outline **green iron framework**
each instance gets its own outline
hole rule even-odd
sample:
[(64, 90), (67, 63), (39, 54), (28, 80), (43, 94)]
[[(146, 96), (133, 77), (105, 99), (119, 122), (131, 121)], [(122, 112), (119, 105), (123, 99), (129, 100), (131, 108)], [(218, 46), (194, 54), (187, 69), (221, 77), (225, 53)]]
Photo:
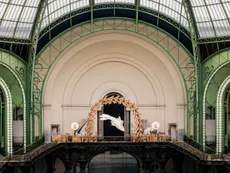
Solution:
[(211, 107), (216, 110), (215, 116), (216, 122), (216, 130), (217, 135), (216, 139), (217, 144), (216, 149), (219, 153), (223, 151), (223, 147), (228, 145), (226, 141), (228, 140), (227, 135), (225, 138), (224, 134), (225, 134), (223, 129), (224, 123), (228, 123), (224, 121), (224, 110), (224, 103), (223, 103), (225, 92), (227, 88), (228, 84), (224, 85), (224, 80), (228, 80), (227, 79), (229, 75), (230, 63), (230, 50), (228, 49), (217, 53), (210, 57), (204, 62), (203, 63), (203, 86), (204, 90), (203, 99), (203, 115), (202, 119), (203, 125), (203, 143), (204, 147), (206, 144), (205, 140), (206, 132), (206, 118), (205, 116), (207, 107)]
[[(1, 50), (0, 51), (0, 69), (1, 69), (0, 73), (2, 84), (2, 90), (3, 90), (5, 94), (6, 104), (5, 120), (7, 120), (7, 123), (5, 123), (7, 128), (4, 135), (6, 141), (7, 141), (5, 145), (7, 147), (6, 150), (8, 154), (12, 154), (13, 146), (12, 147), (13, 140), (12, 142), (13, 134), (13, 117), (12, 119), (13, 111), (17, 108), (21, 108), (23, 113), (23, 141), (24, 149), (26, 146), (26, 142), (27, 144), (26, 137), (27, 132), (26, 123), (26, 106), (25, 85), (26, 81), (25, 76), (25, 62), (23, 62), (20, 58), (15, 55), (5, 51)], [(11, 106), (8, 105), (11, 104)]]
[[(193, 9), (196, 8), (189, 0), (182, 0), (179, 12), (170, 7), (166, 7), (172, 11), (181, 15), (184, 9), (186, 16), (181, 17), (178, 19), (174, 19), (168, 15), (161, 12), (160, 7), (161, 3), (156, 3), (159, 7), (157, 10), (150, 7), (143, 6), (143, 1), (137, 0), (132, 3), (125, 2), (123, 3), (115, 2), (95, 3), (95, 0), (90, 0), (88, 5), (75, 9), (71, 9), (69, 13), (64, 14), (52, 21), (50, 14), (54, 14), (60, 10), (58, 8), (51, 12), (49, 12), (49, 5), (54, 1), (42, 0), (39, 3), (30, 36), (30, 39), (10, 38), (1, 37), (1, 42), (26, 44), (31, 45), (29, 53), (29, 57), (27, 69), (26, 84), (27, 92), (28, 90), (27, 99), (28, 109), (26, 109), (27, 119), (26, 118), (27, 132), (31, 134), (27, 136), (27, 144), (32, 143), (34, 134), (34, 120), (35, 116), (39, 117), (40, 125), (42, 125), (42, 93), (44, 82), (52, 65), (65, 48), (66, 47), (55, 48), (52, 44), (53, 40), (57, 39), (64, 40), (70, 45), (79, 39), (87, 35), (97, 32), (107, 30), (119, 30), (137, 33), (150, 39), (158, 44), (165, 49), (177, 65), (183, 77), (187, 91), (187, 135), (194, 135), (194, 138), (199, 142), (205, 143), (205, 134), (204, 130), (205, 126), (203, 118), (204, 116), (202, 109), (203, 83), (203, 66), (201, 62), (199, 45), (209, 43), (218, 43), (229, 40), (229, 36), (225, 36), (216, 38), (204, 38), (199, 35), (199, 29), (196, 22), (197, 18)], [(171, 53), (180, 47), (184, 48), (179, 41), (181, 38), (181, 33), (192, 42), (192, 55), (186, 50), (189, 59), (184, 62), (179, 62), (178, 58)], [(175, 39), (170, 35), (158, 28), (161, 20), (176, 28), (177, 36)], [(70, 22), (70, 28), (53, 39), (51, 31), (57, 26), (69, 20)], [(41, 53), (50, 46), (56, 49), (57, 54), (50, 56), (50, 61), (48, 62), (43, 61), (40, 57)], [(113, 10), (113, 17), (96, 19), (94, 17), (95, 12), (108, 9)], [(38, 41), (45, 35), (49, 34), (49, 40), (51, 40), (42, 51), (37, 54)], [(116, 18), (117, 9), (132, 11), (136, 14), (134, 19), (124, 17)], [(157, 18), (156, 26), (144, 22), (140, 20), (140, 12)], [(74, 17), (79, 16), (90, 12), (90, 20), (86, 22), (82, 22), (77, 25), (73, 24)], [(63, 37), (63, 33), (70, 32), (74, 33), (75, 28), (79, 28), (78, 37), (67, 39)], [(163, 40), (151, 36), (151, 29), (155, 34), (164, 33), (165, 35)], [(174, 48), (168, 47), (167, 40), (173, 40), (179, 45)], [(190, 133), (190, 129), (189, 125), (192, 117), (194, 123), (193, 134)], [(183, 21), (181, 20), (187, 20), (188, 26), (182, 25)], [(47, 25), (42, 25), (45, 20), (49, 21)], [(42, 132), (42, 127), (40, 127), (40, 132), (39, 133), (41, 138)], [(103, 23), (103, 26), (98, 26), (99, 22)], [(221, 4), (225, 10), (225, 4)], [(116, 21), (113, 25), (110, 21)], [(38, 73), (39, 70), (43, 71)], [(143, 30), (149, 30), (147, 32)], [(213, 30), (215, 31), (214, 25)]]
[[(71, 28), (59, 35), (40, 52), (39, 53), (34, 61), (33, 72), (33, 88), (32, 92), (33, 104), (33, 115), (38, 116), (39, 122), (39, 135), (42, 136), (43, 135), (42, 128), (42, 95), (45, 81), (48, 74), (53, 65), (60, 55), (66, 48), (80, 39), (88, 35), (98, 32), (109, 30), (117, 30), (136, 33), (145, 37), (156, 43), (162, 47), (170, 56), (173, 60), (177, 66), (179, 70), (184, 81), (184, 85), (186, 89), (187, 95), (187, 112), (188, 116), (187, 120), (187, 124), (190, 124), (190, 120), (189, 116), (193, 114), (194, 102), (194, 92), (196, 85), (195, 67), (194, 67), (192, 55), (176, 40), (171, 36), (160, 29), (154, 26), (144, 22), (140, 21), (136, 22), (137, 21), (131, 19), (117, 18), (103, 18), (105, 19), (100, 19), (92, 21), (81, 23), (81, 24)], [(181, 62), (179, 58), (180, 54), (179, 55), (180, 50), (184, 50), (187, 54), (187, 58)], [(41, 54), (48, 49), (50, 53), (48, 60)], [(56, 41), (66, 43), (58, 47), (54, 47), (56, 46), (52, 43)], [(176, 44), (172, 47), (170, 47), (170, 42), (174, 42)], [(65, 37), (65, 33), (69, 33), (70, 37)], [(190, 133), (190, 128), (189, 126), (186, 133)]]

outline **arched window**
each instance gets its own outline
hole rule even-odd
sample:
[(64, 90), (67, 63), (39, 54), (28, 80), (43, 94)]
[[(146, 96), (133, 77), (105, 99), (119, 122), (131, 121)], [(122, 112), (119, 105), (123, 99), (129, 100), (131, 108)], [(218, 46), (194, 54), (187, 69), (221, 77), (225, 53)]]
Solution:
[[(125, 136), (129, 136), (130, 134), (130, 111), (125, 108), (122, 104), (107, 104), (105, 105), (104, 105), (101, 111), (98, 111), (98, 118), (97, 116), (98, 122), (98, 135), (101, 139), (105, 139), (107, 138), (108, 140), (115, 139), (114, 136), (120, 137)], [(120, 117), (123, 121), (123, 125), (125, 129), (124, 132), (111, 125), (111, 121), (107, 120), (105, 121), (101, 121), (100, 119), (100, 115), (104, 113), (104, 114), (108, 114), (116, 118)], [(120, 93), (114, 92), (110, 92), (104, 96), (104, 98), (115, 97), (119, 96), (122, 97), (123, 97)]]

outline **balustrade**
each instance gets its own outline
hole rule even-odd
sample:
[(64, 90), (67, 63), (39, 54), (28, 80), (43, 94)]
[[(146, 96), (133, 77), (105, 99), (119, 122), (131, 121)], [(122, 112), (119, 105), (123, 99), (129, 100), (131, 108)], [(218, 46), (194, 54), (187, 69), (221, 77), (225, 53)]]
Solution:
[(108, 136), (100, 137), (92, 135), (67, 135), (62, 135), (58, 134), (60, 135), (54, 135), (53, 137), (53, 141), (56, 142), (60, 143), (63, 142), (95, 142), (108, 141), (106, 142), (113, 141), (111, 142), (117, 141), (122, 142), (120, 141), (131, 142), (164, 142), (169, 141), (170, 138), (167, 135), (163, 134), (154, 134), (142, 135), (136, 136), (138, 135), (124, 136)]

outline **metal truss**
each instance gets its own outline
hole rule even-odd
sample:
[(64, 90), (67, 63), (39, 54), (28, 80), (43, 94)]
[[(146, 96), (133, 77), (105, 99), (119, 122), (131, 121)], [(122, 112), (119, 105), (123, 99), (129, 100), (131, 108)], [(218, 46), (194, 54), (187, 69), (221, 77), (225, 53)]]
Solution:
[[(90, 12), (91, 14), (91, 21), (93, 21), (94, 15), (93, 17), (94, 12), (96, 12), (102, 10), (114, 10), (113, 17), (116, 17), (116, 10), (127, 10), (136, 12), (135, 18), (138, 23), (139, 16), (139, 12), (140, 12), (156, 17), (158, 22), (157, 21), (157, 26), (159, 26), (159, 18), (163, 21), (176, 28), (178, 33), (178, 37), (177, 38), (179, 41), (180, 37), (180, 33), (183, 33), (189, 40), (190, 38), (190, 32), (184, 27), (180, 25), (177, 21), (170, 17), (152, 9), (141, 6), (140, 5), (140, 0), (136, 0), (135, 4), (120, 3), (116, 2), (103, 4), (94, 4), (92, 0), (90, 1), (90, 5), (91, 6), (73, 10), (69, 13), (59, 17), (58, 19), (54, 21), (49, 23), (49, 25), (44, 28), (43, 27), (40, 31), (40, 37), (44, 36), (46, 34), (50, 33), (53, 28), (66, 21), (70, 21), (70, 26), (73, 26), (72, 23), (73, 18), (76, 18), (76, 16)], [(55, 11), (54, 12), (58, 12), (58, 9)]]
[(224, 37), (220, 37), (210, 38), (206, 38), (200, 39), (198, 40), (198, 44), (202, 44), (215, 43), (230, 42), (230, 36), (226, 36)]
[[(195, 140), (199, 141), (200, 131), (200, 126), (199, 128), (200, 122), (199, 116), (200, 114), (200, 107), (199, 105), (201, 98), (200, 86), (201, 78), (200, 70), (201, 68), (199, 47), (197, 43), (198, 32), (197, 27), (195, 23), (195, 18), (192, 10), (192, 6), (190, 1), (188, 0), (183, 0), (183, 2), (187, 16), (191, 34), (191, 38), (193, 50), (194, 63), (195, 67), (195, 77), (193, 81), (193, 86), (191, 89), (190, 93), (192, 94), (190, 98), (192, 99), (190, 101), (189, 99), (190, 106), (189, 108), (190, 110), (188, 118), (192, 117), (193, 115), (194, 119), (194, 136)], [(190, 128), (190, 124), (188, 120), (187, 128)]]
[[(194, 90), (196, 78), (195, 69), (192, 56), (179, 42), (170, 35), (158, 28), (154, 26), (144, 22), (139, 21), (137, 24), (136, 20), (113, 18), (106, 18), (104, 19), (94, 20), (93, 23), (91, 21), (83, 23), (77, 26), (73, 27), (66, 31), (61, 34), (57, 37), (50, 43), (39, 53), (34, 61), (33, 71), (32, 92), (32, 100), (34, 108), (32, 114), (38, 116), (40, 124), (39, 126), (40, 136), (42, 136), (42, 95), (43, 91), (44, 83), (52, 66), (62, 52), (70, 45), (82, 38), (93, 33), (109, 30), (115, 30), (131, 32), (136, 33), (145, 37), (156, 43), (162, 47), (170, 56), (173, 60), (177, 66), (180, 72), (183, 79), (187, 94), (187, 109), (187, 115), (191, 115), (193, 110), (191, 107), (193, 107), (194, 94)], [(187, 56), (184, 60), (180, 60), (180, 50), (187, 52)], [(66, 44), (62, 44), (58, 47), (52, 44), (57, 41), (59, 42), (63, 42)], [(43, 52), (48, 50), (50, 53), (48, 58), (43, 56)], [(176, 45), (172, 47), (169, 43), (173, 41)], [(65, 37), (64, 35), (69, 32), (70, 37)]]
[[(227, 76), (229, 71), (230, 65), (230, 49), (225, 49), (227, 50), (220, 51), (210, 57), (205, 61), (203, 63), (203, 86), (204, 90), (203, 99), (203, 118), (202, 116), (203, 122), (203, 129), (204, 137), (206, 134), (206, 128), (205, 130), (206, 124), (206, 116), (205, 118), (206, 113), (206, 109), (208, 106), (214, 108), (221, 108), (217, 104), (218, 99), (222, 100), (224, 98), (218, 98), (217, 92), (221, 84)], [(223, 131), (220, 131), (220, 132), (217, 136), (224, 138), (223, 135), (224, 137)], [(219, 114), (215, 114), (217, 122), (217, 117), (221, 118)], [(205, 137), (203, 142), (205, 145)], [(220, 153), (222, 149), (218, 149)], [(223, 143), (220, 145), (224, 145)]]
[[(6, 83), (9, 88), (12, 99), (12, 104), (14, 108), (15, 111), (16, 107), (22, 109), (23, 115), (23, 136), (24, 136), (23, 140), (24, 148), (26, 147), (26, 133), (27, 135), (26, 126), (26, 121), (27, 117), (26, 110), (27, 105), (25, 93), (26, 79), (26, 73), (25, 75), (26, 69), (26, 64), (18, 57), (10, 52), (4, 51), (0, 49), (0, 67), (4, 74), (2, 76)], [(10, 110), (11, 114), (7, 112), (8, 118), (8, 116), (12, 116), (13, 112), (12, 111), (14, 110)], [(8, 124), (7, 122), (7, 126), (13, 123), (13, 118)], [(17, 94), (15, 92), (13, 88), (17, 88)], [(8, 69), (4, 73), (4, 68), (5, 70)], [(21, 91), (21, 93), (19, 92), (18, 91)]]
[(38, 11), (37, 9), (37, 14), (35, 19), (34, 24), (32, 31), (32, 44), (30, 52), (28, 70), (28, 78), (27, 83), (28, 89), (32, 89), (28, 92), (30, 93), (27, 95), (28, 100), (30, 100), (30, 109), (27, 109), (30, 116), (28, 118), (28, 123), (26, 124), (30, 125), (26, 128), (30, 129), (30, 135), (26, 136), (28, 137), (27, 141), (29, 142), (27, 143), (31, 143), (35, 140), (34, 137), (34, 116), (39, 116), (33, 113), (35, 113), (34, 109), (35, 105), (34, 100), (35, 100), (33, 90), (34, 90), (33, 87), (32, 81), (34, 81), (34, 76), (33, 72), (34, 66), (34, 60), (36, 56), (37, 46), (39, 36), (41, 25), (43, 18), (43, 14), (44, 16), (45, 9), (48, 3), (48, 0), (41, 0), (39, 6)]
[(20, 39), (10, 38), (4, 37), (0, 37), (0, 42), (5, 43), (9, 43), (20, 44), (31, 45), (32, 44), (30, 40)]
[[(187, 27), (189, 18), (184, 17), (185, 13), (183, 8), (178, 10), (178, 5), (183, 6), (183, 0), (170, 3), (166, 3), (162, 1), (140, 0), (136, 0), (132, 2), (124, 0), (120, 1), (116, 1), (106, 0), (102, 2), (98, 2), (94, 0), (82, 0), (82, 3), (77, 5), (78, 0), (67, 1), (63, 4), (50, 0), (47, 4), (47, 12), (46, 17), (50, 20), (43, 25), (48, 28), (55, 23), (66, 20), (66, 16), (72, 17), (76, 16), (76, 11), (87, 12), (85, 11), (91, 12), (91, 19), (93, 16), (93, 11), (105, 9), (114, 9), (114, 16), (116, 16), (116, 9), (126, 9), (130, 11), (136, 11), (136, 18), (138, 18), (138, 11), (155, 16), (157, 19), (161, 19), (171, 24), (179, 30), (189, 36), (190, 32)], [(0, 27), (2, 24), (4, 30), (8, 26), (10, 22), (15, 23), (12, 27), (13, 32), (10, 30), (1, 33), (0, 41), (8, 43), (31, 44), (33, 43), (33, 32), (35, 27), (37, 27), (37, 22), (36, 18), (39, 18), (41, 9), (43, 9), (43, 1), (28, 2), (24, 1), (17, 3), (10, 1), (2, 1), (1, 4), (2, 15), (0, 17)], [(220, 0), (221, 1), (215, 2), (203, 1), (203, 4), (196, 3), (185, 0), (185, 2), (190, 4), (189, 9), (192, 13), (196, 10), (196, 14), (193, 18), (193, 22), (199, 24), (198, 32), (200, 36), (198, 42), (201, 43), (208, 43), (230, 41), (229, 32), (225, 31), (230, 24), (230, 20), (228, 14), (228, 8), (229, 2)], [(212, 7), (221, 11), (222, 15), (218, 16), (217, 18), (211, 13)], [(11, 12), (13, 16), (19, 16), (15, 18), (11, 18), (8, 11), (14, 6), (17, 10)], [(31, 15), (31, 20), (24, 20), (24, 15)], [(207, 15), (206, 20), (201, 20), (203, 14)], [(49, 17), (56, 13), (54, 20)], [(202, 31), (202, 27), (207, 27), (207, 31)], [(226, 29), (220, 30), (221, 27), (226, 27)], [(26, 28), (24, 31), (20, 28)], [(49, 6), (53, 6), (49, 10)], [(210, 27), (207, 23), (211, 24)], [(203, 10), (197, 10), (199, 8)], [(159, 23), (157, 20), (157, 26)], [(209, 29), (211, 30), (211, 35), (210, 33)], [(203, 13), (199, 12), (203, 11)]]

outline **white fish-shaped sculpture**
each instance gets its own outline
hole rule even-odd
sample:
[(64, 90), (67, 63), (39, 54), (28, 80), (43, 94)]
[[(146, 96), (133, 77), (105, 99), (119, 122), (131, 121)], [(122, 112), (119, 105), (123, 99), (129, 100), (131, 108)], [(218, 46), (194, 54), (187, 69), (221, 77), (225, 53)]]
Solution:
[(104, 114), (100, 115), (100, 120), (104, 121), (105, 120), (110, 120), (111, 121), (111, 125), (115, 127), (121, 131), (124, 131), (125, 130), (123, 125), (123, 121), (120, 116), (117, 118), (114, 117), (107, 114)]

